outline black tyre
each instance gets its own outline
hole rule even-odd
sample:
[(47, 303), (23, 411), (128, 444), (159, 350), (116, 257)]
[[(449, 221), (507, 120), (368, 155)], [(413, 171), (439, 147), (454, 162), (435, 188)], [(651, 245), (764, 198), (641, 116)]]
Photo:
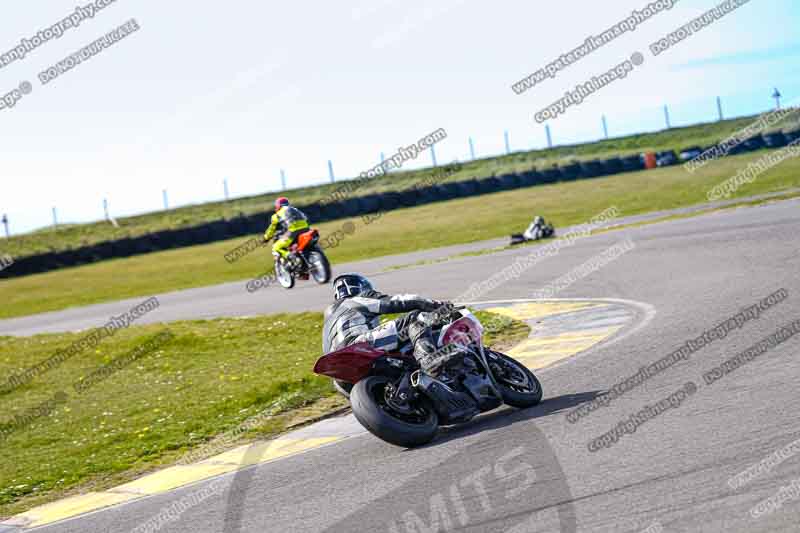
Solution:
[(325, 284), (329, 282), (331, 277), (331, 269), (330, 264), (325, 254), (318, 248), (314, 248), (309, 254), (310, 272), (315, 281), (319, 284)]
[(421, 403), (414, 415), (403, 415), (394, 410), (386, 403), (384, 392), (386, 384), (390, 382), (389, 378), (382, 376), (370, 376), (358, 382), (353, 388), (350, 394), (350, 399), (353, 412), (356, 418), (366, 429), (379, 438), (394, 445), (406, 447), (413, 447), (425, 444), (433, 440), (438, 432), (438, 416), (429, 404)]
[(535, 406), (541, 402), (543, 391), (540, 383), (532, 371), (514, 359), (499, 352), (490, 351), (488, 359), (501, 393), (503, 399), (506, 404), (519, 408), (525, 408)]

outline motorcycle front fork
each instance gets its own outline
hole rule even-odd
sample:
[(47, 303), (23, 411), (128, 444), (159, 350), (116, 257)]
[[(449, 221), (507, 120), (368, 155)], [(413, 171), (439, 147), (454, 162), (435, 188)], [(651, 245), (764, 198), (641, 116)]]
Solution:
[[(289, 270), (293, 272), (297, 272), (301, 271), (305, 263), (305, 261), (301, 255), (295, 252), (291, 252), (284, 258), (278, 252), (273, 252), (273, 256), (276, 261), (281, 261), (285, 267)], [(297, 259), (292, 261), (293, 255)]]

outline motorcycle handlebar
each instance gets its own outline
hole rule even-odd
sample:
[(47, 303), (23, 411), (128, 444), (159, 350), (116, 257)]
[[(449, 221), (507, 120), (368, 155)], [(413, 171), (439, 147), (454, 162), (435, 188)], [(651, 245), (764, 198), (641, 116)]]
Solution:
[(454, 318), (454, 314), (466, 308), (464, 305), (458, 305), (451, 302), (441, 302), (441, 306), (434, 311), (435, 321), (443, 324), (448, 322)]

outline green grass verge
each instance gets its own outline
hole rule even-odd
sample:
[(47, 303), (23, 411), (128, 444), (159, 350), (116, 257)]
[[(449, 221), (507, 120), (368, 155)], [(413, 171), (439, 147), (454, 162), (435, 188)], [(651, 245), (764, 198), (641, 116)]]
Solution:
[[(61, 390), (69, 397), (48, 414), (32, 420), (26, 427), (16, 428), (2, 443), (4, 461), (0, 462), (0, 518), (13, 515), (39, 504), (83, 490), (102, 490), (132, 479), (141, 474), (172, 463), (257, 414), (269, 410), (270, 417), (259, 417), (259, 424), (237, 436), (236, 443), (277, 435), (304, 418), (322, 415), (345, 404), (334, 395), (329, 379), (311, 373), (315, 361), (320, 355), (322, 313), (282, 314), (246, 319), (221, 319), (130, 327), (103, 341), (94, 349), (81, 354), (18, 389), (0, 395), (0, 429), (36, 406), (44, 404)], [(77, 334), (50, 334), (26, 338), (0, 337), (0, 375), (3, 379), (42, 360), (81, 337)], [(79, 394), (73, 385), (87, 381), (95, 370), (118, 359), (165, 330), (173, 334), (171, 339)], [(490, 313), (477, 312), (489, 332), (486, 343), (503, 348), (527, 337), (530, 329), (524, 323)]]
[[(367, 226), (360, 218), (352, 220), (356, 232), (347, 236), (338, 247), (327, 250), (333, 265), (351, 261), (507, 236), (525, 228), (534, 214), (542, 214), (558, 227), (584, 222), (611, 206), (617, 206), (623, 216), (705, 203), (709, 188), (734, 175), (749, 163), (763, 156), (763, 152), (720, 159), (690, 175), (678, 166), (581, 181), (567, 182), (448, 201), (389, 212)], [(150, 254), (24, 277), (0, 281), (0, 319), (85, 305), (252, 278), (266, 271), (271, 259), (266, 249), (257, 250), (231, 265), (224, 260), (224, 254), (247, 239), (242, 238), (205, 245)], [(734, 196), (738, 198), (800, 186), (800, 159), (789, 159), (738, 190)], [(339, 230), (346, 221), (319, 224), (323, 235)], [(244, 283), (231, 289), (245, 291)], [(260, 291), (250, 297), (264, 297)]]
[[(525, 151), (463, 163), (463, 168), (442, 181), (454, 181), (543, 167), (574, 161), (672, 149), (678, 150), (691, 145), (706, 146), (719, 141), (754, 122), (755, 116), (751, 116), (605, 140), (585, 144), (561, 146), (550, 149)], [(274, 198), (274, 192), (222, 202), (206, 203), (119, 219), (118, 229), (106, 222), (62, 226), (57, 229), (47, 228), (3, 241), (0, 252), (16, 257), (89, 245), (103, 241), (141, 235), (155, 231), (189, 226), (211, 221), (234, 217), (241, 213), (252, 214), (270, 209)], [(397, 172), (382, 178), (377, 178), (359, 187), (354, 196), (408, 188), (436, 174), (433, 168), (415, 171)], [(327, 197), (337, 185), (328, 184), (291, 190), (288, 194), (299, 203), (312, 203)], [(800, 121), (792, 115), (776, 126), (780, 128), (790, 129), (800, 125)]]

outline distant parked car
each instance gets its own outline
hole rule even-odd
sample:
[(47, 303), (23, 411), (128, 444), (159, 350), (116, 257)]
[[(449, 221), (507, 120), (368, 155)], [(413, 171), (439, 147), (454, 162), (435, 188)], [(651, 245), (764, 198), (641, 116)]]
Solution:
[(680, 160), (685, 162), (690, 161), (694, 159), (703, 153), (703, 149), (697, 146), (686, 148), (681, 151), (679, 155)]
[(658, 167), (668, 166), (677, 164), (679, 161), (674, 151), (672, 150), (657, 152), (656, 157), (656, 163)]

